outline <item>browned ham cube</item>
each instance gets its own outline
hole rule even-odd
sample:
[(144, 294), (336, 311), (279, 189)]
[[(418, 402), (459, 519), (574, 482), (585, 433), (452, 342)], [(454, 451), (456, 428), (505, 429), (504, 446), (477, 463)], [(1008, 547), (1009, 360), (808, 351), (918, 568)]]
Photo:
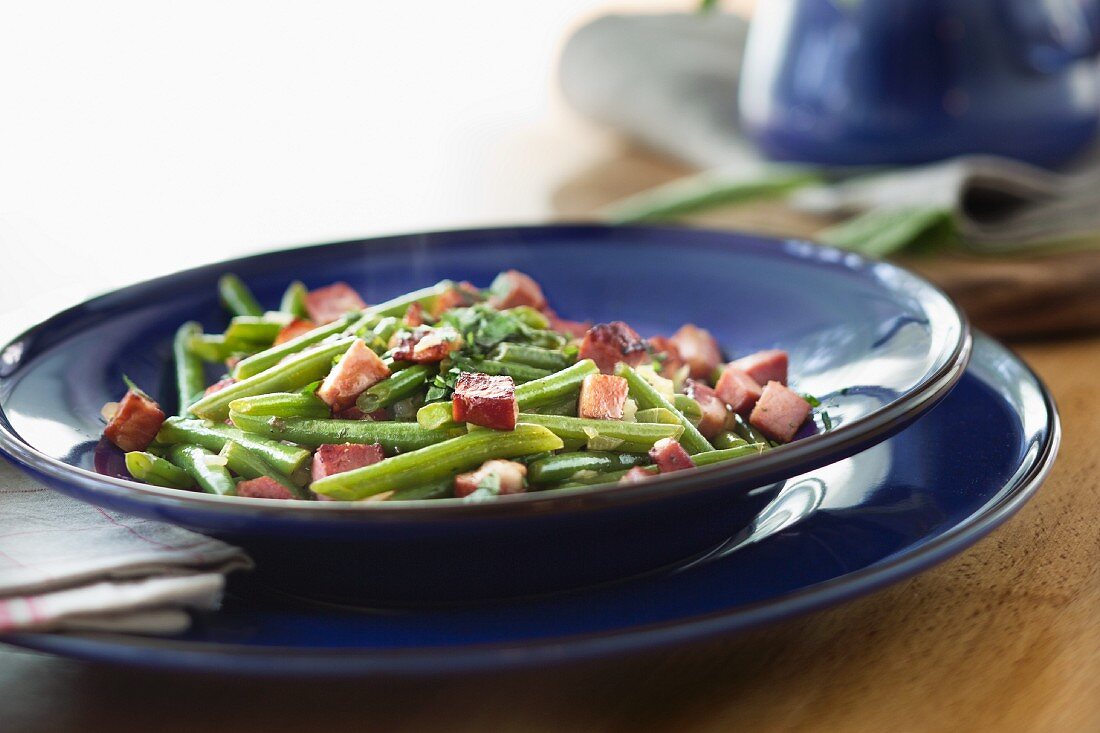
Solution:
[(207, 387), (204, 391), (204, 397), (218, 392), (238, 382), (235, 378), (229, 377), (225, 377)]
[(720, 398), (715, 390), (705, 383), (694, 380), (687, 380), (685, 387), (686, 394), (693, 399), (701, 406), (702, 416), (697, 426), (698, 430), (708, 439), (712, 439), (724, 428), (728, 416), (728, 412), (725, 402)]
[(751, 377), (759, 384), (765, 384), (770, 381), (776, 381), (786, 385), (788, 374), (788, 355), (786, 351), (775, 349), (760, 351), (736, 360), (732, 363)]
[(705, 379), (709, 378), (722, 359), (721, 352), (717, 342), (707, 330), (699, 328), (692, 324), (685, 324), (669, 339), (676, 347), (682, 360), (689, 365), (691, 377)]
[(104, 434), (107, 439), (122, 450), (127, 452), (144, 450), (154, 440), (166, 417), (156, 402), (131, 388), (126, 393), (117, 410), (104, 430)]
[(761, 396), (761, 387), (753, 378), (731, 363), (724, 369), (715, 389), (719, 397), (728, 405), (730, 409), (739, 414), (748, 414)]
[(541, 288), (537, 282), (529, 276), (516, 270), (509, 270), (498, 275), (490, 287), (491, 296), (489, 301), (492, 306), (499, 309), (506, 309), (521, 306), (527, 306), (540, 310), (544, 309), (547, 303)]
[(584, 359), (592, 359), (603, 374), (612, 374), (618, 362), (624, 362), (631, 366), (636, 366), (649, 358), (645, 343), (629, 325), (619, 320), (605, 324), (596, 324), (586, 333), (579, 349), (579, 358)]
[(318, 325), (309, 319), (295, 318), (288, 324), (281, 329), (274, 340), (273, 345), (279, 345), (311, 331)]
[(584, 418), (607, 420), (622, 420), (629, 387), (626, 379), (614, 375), (594, 374), (585, 377), (582, 383), (578, 403), (578, 416)]
[(770, 439), (784, 443), (790, 442), (811, 412), (811, 405), (797, 393), (777, 381), (770, 381), (765, 386), (760, 398), (753, 409), (749, 419), (749, 423)]
[(694, 467), (694, 461), (678, 441), (667, 437), (656, 442), (649, 452), (649, 456), (659, 468), (661, 473), (671, 472)]
[(336, 412), (347, 409), (354, 405), (357, 397), (365, 390), (389, 376), (390, 371), (380, 357), (368, 347), (362, 339), (357, 339), (325, 378), (316, 394)]
[(513, 379), (508, 376), (493, 376), (477, 373), (462, 373), (457, 380), (454, 392), (452, 412), (454, 420), (458, 422), (466, 422), (498, 430), (514, 430), (518, 416), (518, 403), (515, 396), (515, 387)]
[(313, 457), (311, 472), (312, 480), (316, 481), (332, 475), (360, 468), (380, 462), (384, 457), (382, 446), (378, 444), (325, 444), (318, 447)]
[(641, 467), (635, 466), (628, 471), (620, 478), (618, 483), (623, 484), (633, 484), (640, 483), (652, 477), (651, 474)]
[(395, 360), (419, 363), (433, 363), (441, 361), (463, 345), (461, 337), (456, 330), (450, 327), (435, 328), (421, 327), (412, 332), (397, 336), (392, 343), (392, 355)]
[(497, 493), (501, 495), (521, 493), (525, 492), (527, 469), (525, 465), (507, 460), (495, 459), (486, 462), (475, 471), (456, 475), (454, 483), (454, 491), (456, 497), (462, 498), (471, 494), (475, 491), (491, 476), (495, 476), (499, 486)]
[(670, 339), (662, 336), (656, 336), (648, 339), (648, 343), (651, 350), (660, 356), (660, 374), (667, 378), (672, 378), (685, 365), (676, 346)]
[(262, 476), (257, 478), (244, 481), (237, 484), (237, 495), (245, 497), (275, 499), (291, 499), (295, 498), (288, 488), (268, 476)]
[(309, 291), (305, 297), (305, 307), (310, 319), (315, 323), (321, 325), (335, 321), (349, 312), (364, 309), (367, 305), (360, 296), (351, 286), (344, 282), (337, 282), (330, 285)]

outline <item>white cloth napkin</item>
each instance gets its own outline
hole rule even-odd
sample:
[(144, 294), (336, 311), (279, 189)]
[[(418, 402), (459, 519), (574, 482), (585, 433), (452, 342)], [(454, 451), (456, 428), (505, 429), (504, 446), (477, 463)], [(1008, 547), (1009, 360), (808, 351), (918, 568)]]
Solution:
[[(738, 130), (737, 91), (749, 23), (735, 15), (717, 14), (608, 15), (579, 28), (563, 47), (558, 76), (565, 98), (580, 113), (658, 151), (704, 170), (702, 174), (610, 207), (612, 219), (647, 211), (678, 212), (731, 200), (747, 200), (744, 190), (758, 190), (760, 181), (776, 178), (776, 169), (765, 163)], [(791, 200), (795, 207), (838, 215), (906, 209), (941, 211), (952, 218), (962, 244), (980, 252), (1008, 252), (1052, 245), (1092, 246), (1100, 242), (1100, 154), (1081, 159), (1070, 170), (1055, 173), (1006, 159), (987, 156), (967, 156), (935, 164), (884, 173), (852, 168), (820, 172), (831, 182), (796, 192)]]
[(0, 458), (0, 632), (55, 630), (106, 630), (135, 633), (168, 634), (184, 631), (191, 621), (187, 609), (214, 609), (220, 604), (226, 573), (253, 565), (242, 550), (215, 539), (166, 524), (119, 514), (51, 492)]

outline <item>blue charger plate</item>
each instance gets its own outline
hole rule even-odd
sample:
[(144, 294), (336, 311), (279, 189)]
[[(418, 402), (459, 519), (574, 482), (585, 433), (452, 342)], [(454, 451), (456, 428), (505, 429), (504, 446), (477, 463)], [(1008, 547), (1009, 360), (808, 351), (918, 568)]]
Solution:
[(1060, 432), (1055, 406), (1038, 378), (1005, 348), (979, 334), (968, 373), (944, 401), (902, 433), (851, 458), (789, 480), (746, 532), (737, 533), (707, 556), (673, 571), (584, 591), (535, 600), (507, 602), (459, 609), (401, 611), (321, 605), (270, 593), (238, 576), (221, 611), (200, 615), (189, 633), (166, 639), (113, 634), (23, 634), (4, 637), (2, 641), (47, 652), (93, 660), (207, 672), (333, 675), (439, 673), (575, 660), (696, 641), (774, 621), (857, 596), (906, 577), (961, 551), (1011, 516), (1033, 494), (1047, 474), (1057, 453)]
[[(683, 228), (558, 225), (415, 234), (286, 250), (190, 270), (119, 290), (66, 311), (16, 337), (0, 354), (0, 448), (51, 487), (86, 501), (213, 534), (244, 547), (257, 560), (257, 573), (291, 591), (320, 598), (409, 605), (520, 596), (580, 587), (661, 569), (710, 549), (735, 529), (746, 527), (778, 490), (769, 484), (842, 459), (894, 434), (944, 397), (963, 373), (971, 347), (963, 315), (937, 288), (899, 267), (805, 242)], [(100, 407), (123, 394), (125, 373), (172, 410), (171, 337), (179, 323), (193, 318), (218, 331), (226, 324), (214, 287), (219, 274), (234, 270), (251, 285), (262, 302), (274, 307), (289, 280), (303, 279), (310, 287), (347, 279), (373, 303), (448, 277), (483, 284), (509, 266), (529, 272), (541, 281), (553, 306), (567, 319), (625, 320), (645, 335), (671, 332), (686, 321), (709, 328), (732, 356), (775, 346), (791, 352), (791, 387), (823, 399), (833, 429), (809, 424), (795, 442), (750, 458), (654, 478), (639, 484), (534, 492), (473, 504), (452, 498), (428, 502), (299, 502), (223, 497), (133, 483), (120, 468), (121, 454), (101, 438)]]

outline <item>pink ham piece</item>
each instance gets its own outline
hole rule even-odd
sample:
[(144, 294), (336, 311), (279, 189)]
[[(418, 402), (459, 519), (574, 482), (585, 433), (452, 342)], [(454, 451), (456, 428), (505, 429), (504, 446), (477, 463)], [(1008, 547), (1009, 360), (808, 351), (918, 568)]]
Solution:
[(778, 381), (770, 381), (766, 385), (749, 418), (749, 423), (770, 439), (784, 443), (789, 443), (810, 414), (811, 405), (799, 395)]
[(418, 302), (413, 302), (408, 307), (404, 316), (403, 321), (404, 325), (413, 328), (421, 326), (425, 324), (423, 306)]
[(652, 475), (641, 467), (635, 466), (628, 471), (619, 479), (618, 483), (623, 484), (633, 484), (640, 483), (652, 477)]
[(538, 310), (542, 310), (548, 305), (541, 288), (537, 282), (529, 276), (516, 270), (509, 270), (497, 275), (490, 287), (491, 296), (489, 302), (494, 307), (501, 310), (521, 306), (529, 306)]
[(576, 338), (583, 338), (592, 325), (590, 321), (581, 322), (560, 318), (555, 311), (547, 307), (542, 311), (549, 323), (550, 329), (556, 332)]
[(614, 375), (594, 374), (585, 377), (582, 383), (578, 403), (578, 415), (582, 418), (605, 420), (622, 420), (629, 387), (626, 379)]
[(466, 422), (498, 430), (514, 430), (518, 416), (518, 403), (515, 397), (515, 387), (513, 379), (508, 376), (494, 376), (478, 373), (461, 373), (457, 380), (453, 396), (452, 414), (455, 422)]
[(321, 325), (333, 322), (351, 311), (361, 310), (367, 306), (358, 293), (345, 282), (337, 282), (330, 285), (310, 291), (305, 295), (305, 307), (310, 319), (316, 324)]
[(681, 359), (689, 365), (691, 377), (702, 379), (708, 379), (721, 361), (722, 355), (717, 342), (707, 330), (699, 328), (692, 324), (685, 324), (672, 336), (670, 340), (677, 350)]
[(747, 414), (754, 406), (761, 395), (761, 387), (753, 378), (731, 363), (724, 369), (715, 389), (718, 395), (729, 407), (733, 411), (739, 414)]
[(225, 377), (207, 387), (204, 392), (204, 397), (218, 392), (238, 382), (235, 378), (229, 377)]
[(788, 352), (781, 350), (775, 349), (757, 352), (732, 362), (735, 366), (743, 371), (759, 384), (765, 384), (770, 381), (775, 381), (787, 385), (788, 367)]
[(649, 452), (649, 456), (659, 468), (661, 473), (666, 473), (694, 467), (694, 463), (691, 457), (677, 441), (670, 438), (665, 438), (656, 442)]
[(349, 444), (325, 444), (318, 447), (313, 457), (311, 472), (312, 480), (316, 481), (332, 475), (360, 468), (380, 462), (385, 458), (381, 444)]
[(281, 329), (274, 340), (273, 345), (279, 345), (313, 330), (317, 325), (311, 320), (299, 318), (295, 318), (288, 324)]
[(495, 474), (499, 481), (499, 495), (524, 493), (526, 489), (526, 480), (527, 469), (525, 465), (516, 462), (498, 459), (494, 459), (486, 462), (475, 471), (456, 475), (454, 483), (455, 496), (461, 498), (468, 496), (478, 489), (481, 484), (491, 475)]
[(368, 347), (362, 339), (357, 339), (334, 367), (317, 390), (317, 395), (337, 413), (354, 405), (357, 397), (364, 391), (389, 375), (390, 371), (381, 358)]
[(107, 439), (122, 450), (126, 452), (144, 450), (154, 440), (164, 421), (166, 416), (157, 403), (145, 395), (131, 388), (123, 398), (112, 418), (104, 430), (104, 434)]
[(667, 378), (673, 378), (684, 364), (676, 345), (669, 339), (662, 336), (656, 336), (648, 339), (650, 349), (661, 356), (660, 363), (660, 374)]
[(257, 478), (244, 481), (237, 484), (237, 495), (241, 497), (275, 499), (291, 499), (295, 498), (288, 488), (268, 476), (262, 476)]
[(697, 428), (708, 440), (713, 438), (724, 428), (728, 415), (726, 404), (718, 395), (716, 391), (703, 382), (688, 379), (685, 384), (686, 394), (697, 402), (702, 410), (702, 416)]
[(649, 358), (645, 343), (629, 325), (619, 320), (610, 323), (594, 325), (585, 335), (579, 350), (579, 358), (584, 359), (592, 359), (603, 374), (612, 374), (617, 363), (624, 362), (631, 366), (636, 366)]
[(441, 361), (454, 351), (461, 348), (463, 342), (457, 331), (450, 327), (434, 328), (422, 327), (410, 333), (397, 337), (395, 341), (390, 343), (393, 349), (392, 354), (394, 360), (409, 361), (416, 363), (433, 363)]
[(481, 301), (483, 297), (480, 291), (469, 282), (463, 281), (449, 288), (437, 297), (431, 309), (432, 315), (436, 317), (453, 308), (460, 307), (468, 307)]

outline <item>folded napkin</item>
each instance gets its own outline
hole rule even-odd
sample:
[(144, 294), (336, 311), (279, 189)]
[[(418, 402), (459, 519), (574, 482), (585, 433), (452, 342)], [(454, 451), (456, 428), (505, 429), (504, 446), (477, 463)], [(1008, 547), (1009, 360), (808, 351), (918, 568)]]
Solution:
[(187, 609), (204, 610), (216, 608), (221, 598), (226, 572), (251, 567), (251, 560), (237, 547), (173, 526), (119, 514), (51, 492), (0, 458), (0, 633), (35, 630), (106, 630), (135, 633), (168, 634), (184, 631), (191, 621)]
[(836, 216), (856, 216), (854, 220), (822, 235), (824, 240), (881, 256), (933, 235), (942, 240), (945, 234), (974, 253), (1007, 253), (1051, 247), (1100, 246), (1100, 155), (1092, 155), (1065, 172), (1055, 173), (1015, 161), (987, 156), (966, 156), (936, 164), (885, 172), (851, 168), (822, 170), (766, 163), (738, 131), (737, 88), (748, 23), (734, 14), (693, 14), (604, 16), (579, 29), (565, 45), (560, 62), (560, 82), (566, 99), (581, 113), (649, 147), (705, 170), (701, 173), (617, 203), (604, 212), (616, 221), (666, 219), (704, 208), (784, 195), (795, 208)]

